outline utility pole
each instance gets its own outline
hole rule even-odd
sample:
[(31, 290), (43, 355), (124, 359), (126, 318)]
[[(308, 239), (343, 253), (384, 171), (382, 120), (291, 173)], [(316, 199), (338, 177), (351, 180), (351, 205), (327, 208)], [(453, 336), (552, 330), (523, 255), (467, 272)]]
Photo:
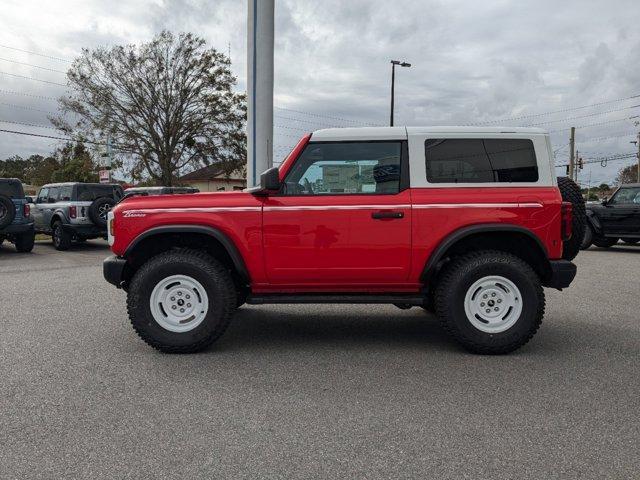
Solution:
[(637, 167), (637, 182), (640, 183), (640, 133), (639, 131), (637, 138), (637, 143), (638, 151), (636, 155), (637, 155), (638, 162)]
[(391, 92), (391, 97), (390, 120), (390, 126), (394, 126), (394, 110), (395, 88), (395, 69), (396, 65), (407, 68), (412, 66), (411, 64), (403, 61), (403, 62), (396, 60), (391, 60), (392, 68)]
[(573, 181), (574, 176), (575, 166), (575, 127), (571, 127), (570, 140), (570, 151), (569, 172), (569, 176)]
[(247, 187), (253, 187), (259, 183), (261, 173), (270, 167), (273, 155), (273, 96), (274, 74), (274, 4), (275, 0), (248, 0), (248, 7), (247, 90), (248, 94), (247, 109)]

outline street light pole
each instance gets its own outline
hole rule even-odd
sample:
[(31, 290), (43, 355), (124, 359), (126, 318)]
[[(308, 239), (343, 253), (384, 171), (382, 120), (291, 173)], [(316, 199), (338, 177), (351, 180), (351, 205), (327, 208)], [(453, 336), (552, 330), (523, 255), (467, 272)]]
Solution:
[(390, 126), (394, 126), (394, 112), (395, 90), (395, 69), (396, 65), (403, 67), (411, 67), (411, 64), (403, 61), (403, 62), (396, 60), (391, 60), (392, 68), (391, 91), (391, 97), (390, 120)]

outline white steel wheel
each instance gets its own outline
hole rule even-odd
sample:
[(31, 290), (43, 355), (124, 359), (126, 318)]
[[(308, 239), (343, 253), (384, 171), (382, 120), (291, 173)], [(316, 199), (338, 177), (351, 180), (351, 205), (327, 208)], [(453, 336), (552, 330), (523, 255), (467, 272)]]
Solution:
[(488, 333), (501, 333), (512, 327), (519, 319), (523, 309), (522, 296), (518, 288), (513, 282), (502, 276), (488, 276), (480, 279), (471, 285), (465, 294), (464, 307), (467, 318), (476, 329)]
[(150, 298), (150, 307), (154, 320), (163, 328), (171, 332), (182, 333), (188, 332), (199, 326), (206, 317), (209, 307), (208, 295), (203, 285), (193, 278), (185, 275), (172, 275), (159, 282), (152, 291)]

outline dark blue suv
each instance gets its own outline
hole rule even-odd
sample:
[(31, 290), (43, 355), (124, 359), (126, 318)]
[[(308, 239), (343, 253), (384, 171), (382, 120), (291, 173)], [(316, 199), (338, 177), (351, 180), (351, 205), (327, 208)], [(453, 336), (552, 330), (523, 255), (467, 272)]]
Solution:
[(33, 249), (35, 237), (34, 224), (30, 214), (30, 206), (25, 196), (21, 181), (17, 179), (0, 179), (0, 244), (6, 239), (14, 244), (18, 252), (29, 252)]

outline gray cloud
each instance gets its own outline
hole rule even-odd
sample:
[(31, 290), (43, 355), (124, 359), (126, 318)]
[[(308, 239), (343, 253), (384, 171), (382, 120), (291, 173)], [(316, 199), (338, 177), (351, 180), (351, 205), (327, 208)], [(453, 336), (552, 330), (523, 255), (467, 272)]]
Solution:
[[(640, 45), (638, 22), (640, 6), (636, 1), (537, 1), (500, 0), (481, 2), (466, 0), (433, 1), (333, 0), (318, 1), (276, 0), (276, 106), (309, 112), (316, 116), (276, 109), (276, 157), (283, 156), (303, 132), (332, 125), (385, 124), (388, 120), (390, 58), (407, 59), (414, 67), (398, 70), (396, 123), (412, 125), (467, 124), (528, 115), (586, 105), (640, 94), (640, 66), (636, 60)], [(83, 47), (145, 41), (162, 29), (197, 32), (211, 44), (226, 53), (229, 41), (239, 89), (244, 89), (246, 70), (246, 0), (145, 0), (122, 2), (75, 0), (42, 2), (28, 0), (3, 6), (3, 23), (12, 27), (0, 29), (0, 43), (69, 59)], [(564, 119), (640, 104), (640, 99), (523, 120), (505, 121), (506, 126), (556, 121), (542, 126), (552, 131), (610, 121), (604, 126), (578, 128), (578, 147), (586, 156), (633, 151), (632, 136), (595, 141), (589, 139), (631, 133), (638, 128), (627, 117), (640, 114), (640, 107), (569, 121)], [(15, 154), (43, 153), (52, 147), (51, 142), (0, 134), (0, 158)], [(55, 97), (64, 89), (0, 74), (0, 88)], [(46, 124), (45, 113), (0, 105), (0, 119)], [(65, 68), (65, 63), (1, 48), (0, 56), (52, 68)], [(65, 81), (61, 75), (0, 61), (0, 70), (50, 80)], [(0, 101), (43, 110), (55, 109), (55, 102), (0, 93)], [(593, 182), (611, 181), (623, 161), (590, 168)], [(568, 143), (568, 131), (551, 133), (556, 149)], [(558, 162), (566, 160), (566, 147), (558, 152)], [(28, 131), (52, 133), (48, 130), (24, 127)]]

